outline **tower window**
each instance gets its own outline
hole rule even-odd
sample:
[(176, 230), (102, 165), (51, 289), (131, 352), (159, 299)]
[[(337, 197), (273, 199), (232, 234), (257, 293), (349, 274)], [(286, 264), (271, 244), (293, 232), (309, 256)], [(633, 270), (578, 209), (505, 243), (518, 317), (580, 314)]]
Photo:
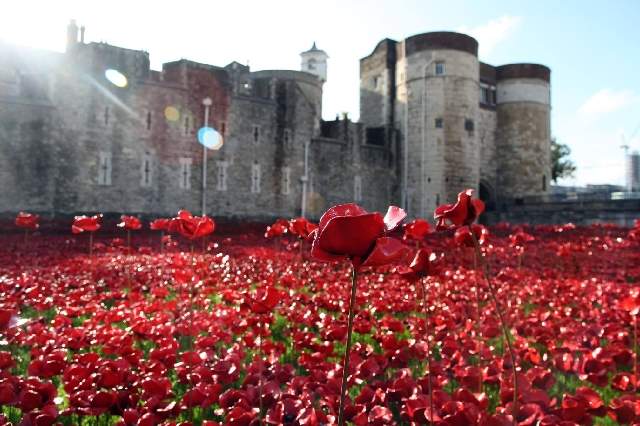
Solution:
[(257, 162), (252, 165), (251, 184), (251, 192), (254, 193), (260, 193), (261, 189), (261, 166)]
[(152, 117), (152, 115), (150, 111), (147, 112), (146, 123), (146, 129), (149, 130), (151, 129)]
[(438, 128), (443, 128), (443, 119), (441, 118), (435, 118), (435, 127)]
[(282, 187), (281, 191), (283, 195), (287, 195), (290, 194), (290, 175), (291, 169), (288, 167), (284, 167), (282, 170)]
[(220, 123), (220, 134), (224, 136), (226, 131), (226, 121), (225, 123), (224, 121)]
[(362, 200), (362, 181), (361, 176), (355, 176), (354, 179), (354, 201), (358, 202)]
[(111, 152), (101, 151), (99, 154), (98, 184), (104, 186), (111, 185), (112, 165), (112, 156)]
[(104, 114), (104, 124), (105, 126), (109, 124), (110, 116), (110, 111), (109, 107), (105, 107)]
[(191, 168), (192, 162), (191, 158), (185, 157), (181, 157), (179, 160), (180, 167), (179, 186), (180, 189), (191, 189)]
[(149, 154), (145, 154), (142, 161), (141, 168), (141, 187), (147, 187), (151, 186), (152, 178), (151, 161), (151, 157)]
[(291, 139), (291, 131), (288, 129), (284, 129), (283, 134), (283, 142), (286, 148), (287, 146), (287, 149), (290, 145)]
[(473, 132), (474, 130), (474, 121), (470, 119), (465, 119), (464, 126), (465, 130), (469, 132)]
[(439, 61), (435, 63), (435, 75), (444, 75), (445, 73), (445, 63), (441, 61)]
[(227, 191), (227, 172), (228, 162), (224, 161), (217, 161), (217, 180), (216, 189), (220, 191)]
[(542, 190), (543, 192), (547, 190), (547, 182), (546, 175), (543, 175), (542, 178)]
[(185, 136), (188, 135), (189, 135), (190, 129), (190, 119), (187, 115), (184, 120), (184, 125), (183, 132)]
[(313, 58), (312, 58), (308, 60), (307, 65), (307, 69), (310, 70), (316, 70), (316, 65), (317, 61)]
[(260, 127), (256, 125), (254, 125), (252, 134), (253, 136), (253, 142), (257, 144), (258, 143), (260, 142)]
[(372, 85), (373, 89), (378, 89), (379, 87), (380, 81), (380, 77), (378, 76), (374, 76), (372, 80)]

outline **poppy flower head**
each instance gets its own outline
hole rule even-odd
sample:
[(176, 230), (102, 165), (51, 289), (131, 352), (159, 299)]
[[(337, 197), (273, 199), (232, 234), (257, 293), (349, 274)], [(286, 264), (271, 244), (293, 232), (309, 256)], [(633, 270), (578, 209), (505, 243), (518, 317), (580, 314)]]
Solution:
[(407, 248), (395, 239), (386, 237), (386, 233), (396, 228), (407, 214), (401, 208), (390, 206), (384, 218), (379, 212), (369, 213), (361, 207), (354, 203), (335, 206), (326, 211), (321, 218), (318, 227), (314, 232), (314, 236), (311, 254), (317, 259), (323, 261), (332, 261), (349, 258), (355, 267), (366, 266), (377, 266), (390, 263), (406, 256)]
[(77, 234), (85, 232), (94, 232), (100, 229), (101, 225), (100, 220), (103, 216), (101, 214), (90, 217), (84, 215), (80, 216), (75, 216), (74, 220), (71, 227), (72, 233)]
[(27, 229), (36, 230), (39, 226), (39, 215), (23, 212), (19, 212), (15, 220), (15, 225), (20, 228)]
[(302, 239), (308, 239), (310, 235), (318, 226), (318, 225), (312, 223), (303, 217), (298, 217), (289, 221), (288, 225), (288, 229), (290, 233), (297, 236)]
[(137, 217), (125, 215), (121, 215), (121, 221), (117, 226), (124, 229), (129, 230), (138, 230), (142, 228), (142, 224), (141, 222)]
[(214, 232), (215, 228), (215, 223), (213, 219), (207, 216), (193, 216), (188, 210), (180, 210), (175, 218), (172, 218), (169, 222), (166, 229), (168, 232), (177, 233), (188, 239), (192, 240), (204, 237)]
[(404, 233), (403, 238), (406, 242), (408, 240), (421, 241), (431, 232), (431, 228), (430, 224), (426, 220), (417, 218), (413, 221), (409, 223), (404, 225)]
[(484, 202), (478, 199), (472, 199), (473, 189), (468, 189), (459, 193), (457, 202), (454, 204), (445, 204), (436, 208), (434, 212), (434, 218), (436, 221), (436, 230), (454, 229), (463, 226), (471, 225), (479, 216), (484, 211), (485, 207)]
[(153, 230), (159, 230), (163, 231), (167, 230), (167, 228), (169, 224), (170, 219), (163, 218), (159, 218), (154, 220), (149, 224), (150, 229)]
[(472, 235), (473, 235), (481, 246), (487, 239), (489, 235), (489, 232), (487, 228), (481, 225), (475, 224), (469, 226), (464, 226), (456, 229), (454, 236), (454, 242), (458, 245), (472, 247), (474, 246)]
[(278, 219), (273, 224), (267, 227), (265, 234), (264, 233), (265, 238), (271, 238), (280, 237), (288, 232), (289, 226), (289, 222), (284, 219)]
[(442, 256), (437, 256), (435, 253), (421, 247), (416, 253), (408, 267), (404, 267), (399, 271), (400, 276), (410, 281), (413, 281), (423, 277), (437, 274), (438, 270), (438, 265), (442, 259)]

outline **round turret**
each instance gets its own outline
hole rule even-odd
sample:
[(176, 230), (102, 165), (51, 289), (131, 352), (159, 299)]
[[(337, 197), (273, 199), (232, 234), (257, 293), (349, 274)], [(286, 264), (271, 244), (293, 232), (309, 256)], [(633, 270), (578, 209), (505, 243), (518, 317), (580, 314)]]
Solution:
[(455, 201), (458, 192), (466, 188), (477, 188), (479, 180), (480, 154), (476, 136), (476, 127), (479, 105), (479, 64), (477, 56), (478, 44), (472, 37), (454, 32), (432, 32), (413, 36), (405, 39), (402, 57), (397, 61), (400, 86), (398, 95), (401, 110), (406, 104), (405, 111), (397, 111), (403, 116), (406, 135), (408, 139), (407, 180), (408, 206), (412, 215), (428, 216), (438, 204), (448, 201)]
[(550, 69), (542, 65), (534, 64), (511, 64), (496, 67), (497, 93), (497, 106), (496, 153), (498, 169), (498, 195), (503, 198), (518, 198), (529, 195), (539, 195), (548, 192), (551, 168), (550, 147)]

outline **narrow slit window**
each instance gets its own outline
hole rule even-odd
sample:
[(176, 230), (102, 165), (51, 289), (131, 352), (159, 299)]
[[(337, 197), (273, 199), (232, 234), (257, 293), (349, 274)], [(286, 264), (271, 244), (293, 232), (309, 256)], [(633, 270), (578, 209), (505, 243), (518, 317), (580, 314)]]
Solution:
[(227, 191), (227, 171), (228, 163), (225, 161), (217, 161), (217, 180), (216, 189), (220, 191)]
[(192, 162), (191, 158), (183, 157), (179, 161), (180, 166), (179, 185), (179, 189), (191, 189), (191, 168)]
[(112, 156), (111, 152), (101, 151), (99, 154), (98, 184), (104, 186), (111, 185), (112, 163)]
[(289, 167), (285, 167), (284, 169), (283, 167), (282, 182), (282, 194), (287, 195), (289, 195), (291, 191), (290, 186), (290, 178), (291, 170)]
[(254, 193), (260, 193), (261, 189), (261, 168), (260, 164), (256, 163), (255, 162), (252, 166), (251, 183), (251, 192)]
[(358, 202), (362, 200), (362, 180), (360, 176), (355, 176), (354, 181), (354, 199), (357, 203)]

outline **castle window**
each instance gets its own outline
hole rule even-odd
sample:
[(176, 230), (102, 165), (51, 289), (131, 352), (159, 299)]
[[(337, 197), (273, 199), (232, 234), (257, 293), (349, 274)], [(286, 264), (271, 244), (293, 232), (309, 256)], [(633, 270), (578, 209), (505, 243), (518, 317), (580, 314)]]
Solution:
[(150, 111), (147, 112), (146, 121), (146, 129), (149, 130), (151, 129), (152, 117), (152, 115)]
[(378, 89), (379, 87), (380, 81), (380, 77), (378, 76), (374, 76), (372, 80), (372, 85), (373, 89)]
[(354, 179), (354, 201), (358, 202), (362, 200), (362, 180), (360, 176), (355, 176)]
[(490, 91), (490, 100), (492, 105), (496, 105), (497, 101), (497, 92), (495, 87), (492, 87)]
[(547, 182), (546, 175), (543, 175), (542, 178), (542, 191), (546, 191), (547, 189)]
[(310, 70), (316, 70), (316, 62), (317, 62), (314, 58), (310, 58), (307, 64), (307, 69)]
[(438, 128), (443, 128), (443, 119), (441, 118), (436, 118), (435, 121), (435, 127)]
[(227, 172), (228, 162), (224, 161), (217, 161), (217, 182), (216, 189), (220, 191), (227, 191)]
[(104, 186), (111, 185), (112, 163), (112, 156), (111, 152), (101, 151), (99, 154), (98, 184)]
[(470, 119), (465, 119), (464, 126), (465, 130), (468, 132), (473, 132), (474, 130), (474, 121)]
[(288, 129), (284, 129), (283, 134), (283, 142), (285, 146), (286, 147), (288, 148), (290, 144), (291, 140), (291, 131)]
[(192, 159), (187, 157), (181, 157), (179, 160), (180, 167), (179, 186), (180, 189), (191, 189), (191, 171)]
[(141, 168), (141, 187), (151, 187), (152, 178), (151, 161), (151, 157), (149, 154), (145, 154), (142, 161)]
[(281, 191), (283, 195), (287, 195), (290, 194), (290, 173), (291, 171), (289, 167), (284, 167), (282, 170), (282, 186)]
[(253, 137), (253, 142), (257, 144), (258, 143), (260, 142), (260, 127), (254, 124), (252, 133)]
[(261, 189), (261, 166), (257, 162), (252, 165), (251, 184), (251, 192), (254, 193), (260, 193)]
[(190, 119), (187, 115), (184, 120), (184, 125), (183, 132), (185, 136), (188, 135), (189, 135), (190, 129)]
[(444, 75), (445, 73), (445, 63), (441, 61), (439, 61), (435, 63), (435, 75)]
[(223, 137), (225, 135), (226, 129), (226, 121), (225, 123), (224, 121), (220, 123), (220, 133)]
[(110, 111), (109, 107), (105, 107), (104, 114), (104, 124), (105, 126), (109, 124), (110, 115)]

